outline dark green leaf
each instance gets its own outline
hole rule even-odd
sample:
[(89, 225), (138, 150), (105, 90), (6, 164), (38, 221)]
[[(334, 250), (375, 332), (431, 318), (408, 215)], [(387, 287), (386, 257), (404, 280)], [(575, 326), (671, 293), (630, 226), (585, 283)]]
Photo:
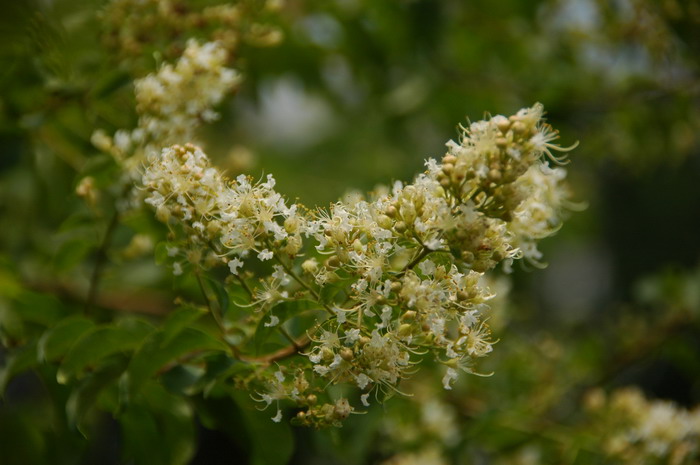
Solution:
[(271, 418), (277, 413), (270, 408), (263, 411), (258, 410), (251, 400), (248, 393), (234, 391), (233, 396), (241, 411), (252, 442), (251, 447), (251, 465), (283, 465), (287, 464), (294, 450), (294, 443), (291, 428), (288, 422), (284, 420), (279, 423), (273, 422)]
[(151, 330), (150, 326), (141, 322), (133, 322), (119, 326), (105, 326), (94, 328), (83, 335), (71, 348), (65, 357), (57, 373), (57, 380), (63, 384), (72, 378), (80, 375), (86, 368), (93, 367), (103, 359), (113, 354), (130, 352), (136, 349)]
[(68, 241), (61, 246), (54, 257), (54, 265), (57, 271), (62, 272), (68, 271), (78, 265), (94, 247), (94, 242), (83, 239), (76, 239)]
[(205, 280), (216, 296), (219, 307), (222, 315), (226, 315), (229, 308), (229, 296), (223, 284), (219, 280), (211, 278), (207, 276)]
[[(267, 314), (262, 317), (257, 326), (253, 340), (254, 351), (259, 354), (265, 343), (270, 339), (273, 334), (278, 334), (278, 327), (283, 324), (289, 319), (307, 310), (317, 308), (319, 305), (314, 302), (302, 300), (303, 301), (288, 301), (282, 302), (272, 308)], [(279, 320), (278, 324), (274, 326), (269, 326), (272, 316), (276, 316)], [(278, 339), (284, 343), (285, 340), (281, 335)]]
[(55, 296), (33, 292), (25, 292), (17, 299), (16, 310), (17, 312), (25, 322), (37, 323), (43, 326), (50, 326), (54, 324), (65, 314), (66, 310), (60, 301)]
[(64, 356), (77, 340), (94, 326), (93, 322), (81, 316), (71, 316), (59, 322), (52, 328), (44, 333), (40, 339), (38, 345), (37, 355), (40, 362), (53, 361), (57, 360)]
[(103, 390), (108, 386), (115, 382), (127, 366), (121, 361), (118, 363), (110, 364), (103, 369), (84, 378), (78, 387), (72, 390), (70, 395), (66, 403), (66, 411), (68, 423), (71, 428), (77, 428), (87, 438), (89, 431), (85, 424), (86, 417), (94, 407), (98, 397)]
[(176, 366), (164, 373), (161, 378), (164, 387), (170, 392), (174, 394), (185, 395), (190, 395), (199, 389), (193, 389), (193, 387), (201, 378), (205, 371), (203, 368), (197, 366), (185, 365), (176, 365)]
[(195, 322), (207, 312), (206, 310), (192, 306), (185, 306), (176, 310), (171, 314), (168, 317), (162, 328), (162, 344), (167, 344), (185, 328)]
[(130, 398), (136, 394), (147, 380), (154, 375), (169, 362), (188, 354), (212, 351), (226, 352), (229, 348), (222, 342), (202, 331), (190, 328), (185, 328), (168, 342), (163, 344), (164, 333), (160, 332), (153, 334), (133, 357), (127, 372)]
[(191, 406), (181, 398), (170, 394), (160, 386), (151, 383), (144, 391), (143, 403), (131, 404), (119, 418), (124, 436), (124, 462), (129, 463), (155, 465), (185, 465), (190, 461), (195, 450), (194, 445), (194, 428), (192, 419), (193, 415)]
[(168, 260), (169, 257), (168, 252), (168, 248), (171, 247), (171, 244), (165, 241), (163, 241), (156, 244), (154, 252), (154, 256), (156, 264), (161, 265), (165, 264)]
[(36, 344), (32, 343), (33, 344), (26, 345), (13, 352), (6, 358), (5, 363), (0, 369), (0, 397), (3, 397), (7, 386), (13, 377), (34, 367), (37, 363), (37, 354)]

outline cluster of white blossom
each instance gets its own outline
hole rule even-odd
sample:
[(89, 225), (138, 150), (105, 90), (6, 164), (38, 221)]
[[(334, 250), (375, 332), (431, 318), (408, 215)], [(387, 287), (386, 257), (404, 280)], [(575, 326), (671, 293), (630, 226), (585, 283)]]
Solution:
[(197, 43), (193, 38), (175, 64), (165, 64), (156, 72), (134, 81), (137, 112), (139, 116), (138, 127), (133, 130), (118, 130), (112, 138), (101, 130), (94, 132), (92, 139), (94, 145), (113, 156), (131, 179), (138, 179), (145, 163), (156, 157), (162, 148), (183, 141), (195, 140), (195, 131), (202, 123), (214, 121), (219, 115), (213, 110), (240, 82), (238, 74), (225, 66), (228, 59), (228, 51), (218, 42)]
[[(538, 104), (509, 118), (498, 116), (469, 125), (459, 143), (448, 142), (449, 151), (440, 161), (427, 160), (427, 171), (408, 184), (396, 183), (392, 189), (367, 201), (359, 197), (311, 212), (299, 205), (288, 205), (275, 188), (273, 176), (256, 183), (244, 176), (229, 181), (211, 167), (205, 154), (194, 145), (168, 147), (148, 166), (142, 180), (149, 193), (146, 201), (155, 207), (159, 219), (182, 229), (181, 239), (192, 263), (208, 255), (191, 251), (208, 246), (250, 292), (249, 307), (257, 311), (257, 322), (267, 317), (265, 326), (283, 325), (273, 311), (277, 304), (293, 299), (311, 300), (327, 315), (310, 327), (296, 349), (306, 355), (313, 377), (333, 383), (352, 383), (364, 392), (360, 401), (367, 407), (370, 392), (396, 390), (400, 380), (410, 375), (421, 355), (429, 353), (446, 366), (443, 388), (450, 389), (460, 370), (473, 373), (473, 362), (491, 352), (494, 341), (486, 321), (487, 302), (492, 296), (484, 282), (484, 274), (500, 263), (507, 265), (518, 257), (539, 258), (533, 242), (557, 231), (567, 194), (562, 185), (564, 170), (549, 168), (548, 161), (561, 161), (553, 156), (555, 132), (542, 121), (543, 107)], [(248, 272), (251, 252), (259, 262), (273, 261), (273, 272), (254, 281)], [(316, 424), (329, 414), (310, 409), (303, 415), (305, 423)], [(273, 392), (288, 392), (278, 386)]]
[(687, 410), (670, 401), (656, 400), (648, 400), (637, 388), (626, 388), (615, 391), (608, 397), (599, 389), (588, 395), (588, 407), (599, 416), (601, 430), (605, 431), (603, 446), (606, 453), (625, 464), (636, 465), (657, 464), (680, 465), (696, 463), (700, 449), (700, 408)]

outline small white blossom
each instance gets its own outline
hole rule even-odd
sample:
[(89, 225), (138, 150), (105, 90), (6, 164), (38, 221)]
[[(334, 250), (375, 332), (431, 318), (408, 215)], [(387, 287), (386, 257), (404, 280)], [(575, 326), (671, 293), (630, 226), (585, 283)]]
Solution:
[(458, 375), (457, 371), (452, 368), (448, 368), (445, 375), (442, 379), (443, 387), (447, 390), (451, 390), (452, 388), (451, 383), (457, 379)]
[(234, 258), (228, 262), (228, 266), (232, 274), (237, 275), (238, 273), (238, 269), (244, 265), (243, 261), (237, 258)]

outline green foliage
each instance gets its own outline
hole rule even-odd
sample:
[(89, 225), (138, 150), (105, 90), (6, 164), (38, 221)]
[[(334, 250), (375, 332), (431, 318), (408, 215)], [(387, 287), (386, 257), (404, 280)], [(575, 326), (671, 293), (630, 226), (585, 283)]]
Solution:
[[(699, 405), (700, 250), (694, 222), (700, 200), (697, 178), (700, 157), (699, 2), (690, 1), (431, 1), (424, 0), (290, 1), (276, 10), (257, 0), (239, 1), (243, 21), (202, 23), (191, 19), (188, 28), (173, 27), (179, 16), (159, 16), (150, 2), (129, 18), (131, 30), (102, 0), (7, 1), (0, 19), (0, 293), (0, 464), (122, 463), (155, 465), (200, 463), (217, 456), (229, 463), (437, 464), (626, 464), (633, 460), (611, 454), (606, 440), (625, 430), (609, 401), (623, 386), (639, 385), (649, 400), (674, 400), (674, 419)], [(588, 206), (542, 247), (551, 267), (533, 274), (517, 266), (506, 282), (487, 283), (496, 294), (488, 321), (499, 344), (478, 371), (494, 375), (459, 380), (451, 391), (442, 390), (443, 371), (430, 355), (417, 354), (426, 370), (397, 388), (413, 397), (395, 395), (381, 406), (373, 393), (366, 415), (351, 415), (342, 428), (319, 431), (289, 424), (302, 410), (284, 401), (260, 402), (273, 379), (265, 370), (294, 378), (299, 362), (294, 345), (329, 311), (320, 304), (345, 301), (352, 280), (343, 275), (321, 289), (316, 303), (301, 291), (260, 311), (246, 313), (259, 282), (251, 275), (212, 269), (197, 279), (189, 256), (179, 277), (172, 274), (178, 227), (161, 225), (126, 192), (122, 165), (93, 142), (96, 128), (112, 133), (138, 126), (133, 82), (177, 58), (190, 37), (230, 39), (226, 31), (235, 33), (231, 65), (245, 76), (230, 104), (219, 105), (220, 119), (198, 131), (215, 164), (230, 176), (275, 172), (280, 192), (311, 205), (325, 205), (352, 189), (367, 191), (412, 177), (426, 157), (442, 157), (444, 141), (455, 137), (454, 122), (487, 111), (506, 114), (539, 100), (567, 140), (581, 140), (570, 169), (575, 198)], [(678, 461), (649, 456), (646, 463), (697, 464), (699, 437), (690, 435), (674, 450)], [(306, 403), (319, 408), (341, 397), (362, 406), (357, 390), (341, 386)], [(218, 1), (169, 2), (193, 14)], [(289, 357), (271, 360), (269, 355), (291, 348)], [(269, 272), (267, 263), (253, 264), (251, 272)], [(273, 423), (278, 406), (286, 419)]]

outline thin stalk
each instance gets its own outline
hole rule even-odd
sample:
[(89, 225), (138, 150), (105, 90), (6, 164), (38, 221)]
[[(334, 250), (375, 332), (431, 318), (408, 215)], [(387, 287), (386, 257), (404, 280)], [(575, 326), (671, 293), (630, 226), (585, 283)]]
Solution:
[(114, 232), (119, 223), (119, 212), (116, 208), (111, 218), (102, 241), (96, 253), (95, 262), (89, 284), (88, 292), (84, 309), (84, 313), (88, 315), (91, 313), (98, 295), (99, 284), (101, 279), (103, 267), (107, 256), (107, 251), (110, 247)]

